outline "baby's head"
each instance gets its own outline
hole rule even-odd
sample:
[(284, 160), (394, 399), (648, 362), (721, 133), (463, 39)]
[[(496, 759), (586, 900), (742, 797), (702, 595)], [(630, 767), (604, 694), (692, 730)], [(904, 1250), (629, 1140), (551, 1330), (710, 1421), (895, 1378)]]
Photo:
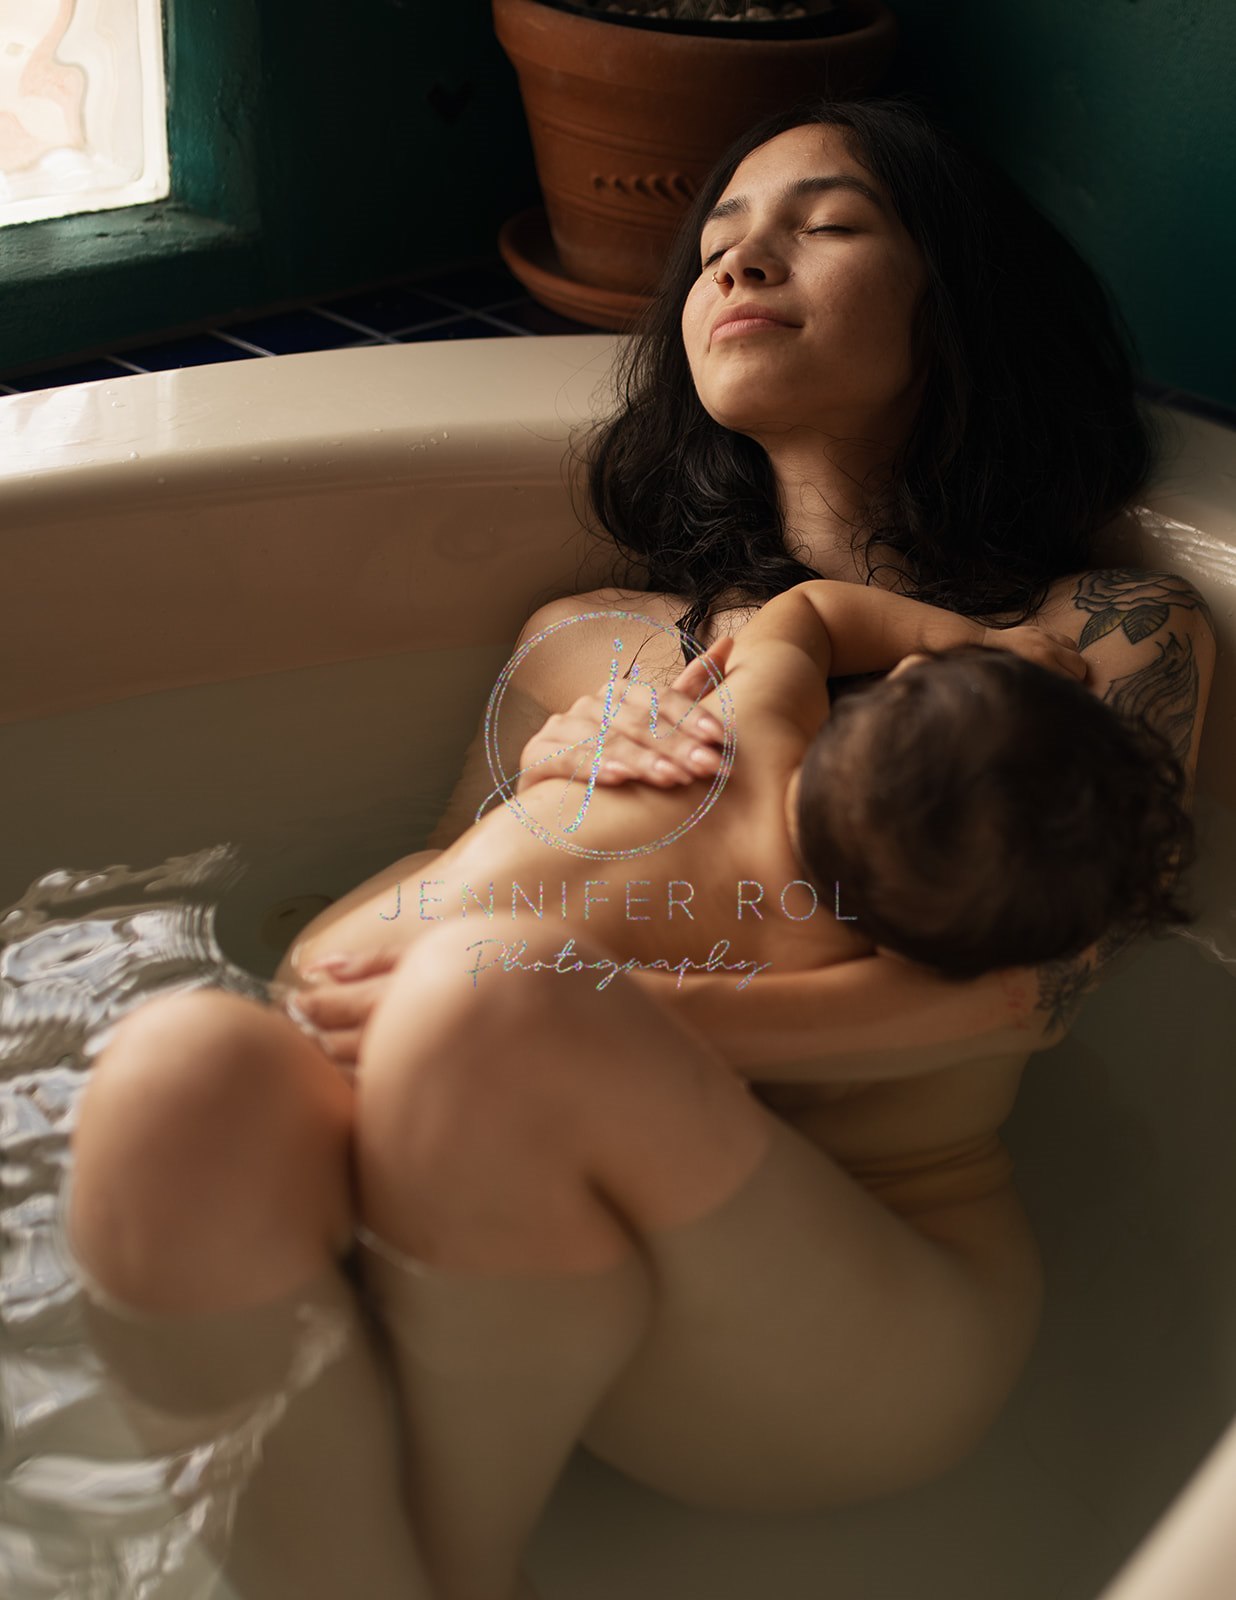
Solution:
[(1174, 897), (1177, 879), (1194, 858), (1193, 828), (1183, 804), (1186, 777), (1167, 740), (1145, 724), (1103, 704), (1081, 684), (999, 648), (963, 646), (905, 663), (895, 674), (839, 700), (802, 761), (797, 802), (797, 849), (804, 867), (829, 904), (838, 883), (840, 915), (876, 943), (957, 979), (1078, 954), (1113, 926), (1148, 932), (1195, 919)]

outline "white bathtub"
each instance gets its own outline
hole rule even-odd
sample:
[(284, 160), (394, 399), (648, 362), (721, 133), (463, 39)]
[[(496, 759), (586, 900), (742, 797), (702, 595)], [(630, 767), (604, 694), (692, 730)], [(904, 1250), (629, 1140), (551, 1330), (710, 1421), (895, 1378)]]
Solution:
[[(562, 465), (569, 428), (603, 403), (612, 339), (587, 336), (429, 344), (304, 355), (157, 374), (0, 399), (0, 752), (5, 800), (0, 913), (54, 869), (146, 868), (232, 840), (248, 868), (219, 910), (218, 937), (228, 958), (265, 976), (307, 912), (422, 842), (521, 621), (544, 597), (599, 582), (604, 558), (579, 538)], [(793, 1600), (1219, 1600), (1236, 1562), (1236, 1428), (1197, 1484), (1193, 1475), (1236, 1415), (1236, 918), (1236, 669), (1236, 433), (1176, 414), (1170, 453), (1142, 516), (1110, 532), (1101, 558), (1185, 573), (1214, 606), (1221, 648), (1199, 771), (1199, 926), (1126, 956), (1059, 1048), (1033, 1059), (1008, 1137), (1047, 1258), (1050, 1303), (1041, 1340), (1010, 1407), (974, 1459), (944, 1480), (897, 1499), (822, 1516), (737, 1518), (682, 1509), (577, 1455), (538, 1533), (530, 1565), (545, 1598)], [(55, 1284), (39, 1266), (47, 1181), (80, 1077), (61, 1074), (9, 1073), (0, 1083), (5, 1172), (7, 1354), (0, 1360), (5, 1472), (27, 1469), (50, 1416), (72, 1431), (73, 1350), (55, 1340)], [(38, 923), (37, 892), (0, 938)], [(1144, 1539), (1137, 1569), (1104, 1589)], [(27, 1159), (36, 1122), (44, 1164)]]

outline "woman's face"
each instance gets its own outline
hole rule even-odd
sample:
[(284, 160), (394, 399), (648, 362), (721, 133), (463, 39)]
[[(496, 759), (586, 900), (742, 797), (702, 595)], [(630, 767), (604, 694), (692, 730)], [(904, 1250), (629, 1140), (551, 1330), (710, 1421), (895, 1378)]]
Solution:
[[(718, 423), (767, 444), (772, 437), (803, 427), (837, 438), (901, 439), (917, 410), (922, 375), (914, 373), (910, 345), (912, 318), (925, 281), (921, 257), (878, 180), (846, 151), (841, 127), (812, 125), (791, 129), (760, 146), (740, 163), (718, 202), (723, 214), (705, 220), (700, 241), (700, 273), (683, 304), (682, 325), (686, 353), (701, 404)], [(736, 307), (773, 311), (789, 324), (723, 332), (717, 320)], [(817, 179), (851, 179), (870, 193), (845, 185), (821, 186)]]

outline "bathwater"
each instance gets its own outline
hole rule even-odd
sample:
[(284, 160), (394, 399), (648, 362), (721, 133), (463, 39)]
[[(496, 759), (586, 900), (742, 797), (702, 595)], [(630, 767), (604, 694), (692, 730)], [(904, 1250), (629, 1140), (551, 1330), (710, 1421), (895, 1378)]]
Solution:
[[(210, 984), (262, 1000), (279, 955), (308, 914), (424, 841), (457, 773), (502, 653), (472, 649), (363, 662), (153, 695), (0, 730), (7, 836), (0, 876), (0, 1151), (3, 1168), (3, 1277), (0, 1286), (0, 1590), (8, 1599), (216, 1596), (211, 1551), (227, 1540), (255, 1460), (276, 1447), (287, 1392), (273, 1395), (199, 1445), (154, 1452), (136, 1436), (83, 1329), (81, 1298), (55, 1225), (76, 1105), (92, 1063), (117, 1019), (152, 993)], [(547, 1600), (674, 1600), (705, 1593), (713, 1600), (994, 1600), (1091, 1600), (1163, 1510), (1236, 1409), (1236, 993), (1232, 909), (1236, 879), (1236, 818), (1201, 797), (1202, 861), (1194, 879), (1204, 916), (1186, 935), (1146, 942), (1123, 956), (1061, 1046), (1033, 1058), (1007, 1136), (1048, 1269), (1048, 1306), (1041, 1339), (1009, 1407), (973, 1457), (942, 1480), (891, 1500), (809, 1516), (733, 1517), (677, 1506), (578, 1453), (533, 1545), (531, 1569)], [(292, 1387), (319, 1384), (337, 1353), (328, 1325), (308, 1330)]]

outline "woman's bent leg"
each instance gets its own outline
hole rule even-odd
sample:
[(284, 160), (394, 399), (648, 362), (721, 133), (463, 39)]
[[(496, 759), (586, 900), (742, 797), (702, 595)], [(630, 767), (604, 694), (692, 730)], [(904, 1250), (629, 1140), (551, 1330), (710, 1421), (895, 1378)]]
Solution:
[(289, 1019), (231, 994), (198, 991), (155, 999), (123, 1020), (93, 1069), (79, 1110), (66, 1208), (66, 1241), (82, 1282), (86, 1321), (121, 1406), (146, 1452), (179, 1457), (198, 1449), (228, 1514), (203, 1536), (242, 1600), (327, 1600), (350, 1590), (401, 1600), (426, 1600), (430, 1594), (403, 1505), (393, 1396), (378, 1363), (378, 1340), (336, 1259), (350, 1238), (351, 1086)]
[(73, 1148), (74, 1182), (69, 1226), (75, 1253), (107, 1292), (156, 1312), (210, 1311), (269, 1301), (321, 1271), (347, 1243), (351, 1219), (348, 1165), (353, 1090), (341, 1074), (286, 1017), (233, 994), (198, 990), (153, 999), (123, 1019), (93, 1069), (81, 1102)]
[(644, 1242), (659, 1295), (649, 1332), (589, 1423), (583, 1442), (600, 1458), (675, 1499), (708, 1509), (779, 1512), (816, 1510), (902, 1491), (943, 1473), (969, 1455), (997, 1417), (1023, 1368), (1035, 1335), (1041, 1304), (1041, 1271), (1030, 1227), (1011, 1191), (974, 1203), (966, 1223), (967, 1249), (946, 1248), (885, 1209), (795, 1129), (777, 1121), (765, 1161), (725, 1204), (690, 1224), (649, 1234)]
[(456, 935), (425, 938), (403, 964), (369, 1023), (358, 1066), (357, 1158), (361, 1237), (367, 1277), (388, 1329), (400, 1376), (410, 1453), (409, 1502), (422, 1552), (444, 1600), (509, 1600), (523, 1547), (597, 1403), (627, 1363), (647, 1328), (654, 1288), (638, 1241), (644, 1232), (693, 1218), (722, 1202), (759, 1162), (768, 1139), (767, 1115), (734, 1077), (638, 994), (605, 993), (553, 975), (522, 973), (472, 989)]
[[(404, 963), (370, 1023), (360, 1061), (356, 1149), (363, 1258), (395, 1350), (413, 1458), (409, 1500), (427, 1562), (445, 1600), (506, 1600), (519, 1552), (578, 1438), (636, 1478), (693, 1504), (787, 1510), (880, 1492), (940, 1471), (977, 1439), (1010, 1388), (1030, 1343), (1037, 1291), (1033, 1265), (987, 1283), (960, 1258), (891, 1215), (805, 1139), (771, 1117), (705, 1044), (619, 978), (599, 993), (586, 978), (523, 971), (472, 987), (456, 930), (431, 934)], [(551, 958), (555, 940), (530, 938), (527, 960)]]

